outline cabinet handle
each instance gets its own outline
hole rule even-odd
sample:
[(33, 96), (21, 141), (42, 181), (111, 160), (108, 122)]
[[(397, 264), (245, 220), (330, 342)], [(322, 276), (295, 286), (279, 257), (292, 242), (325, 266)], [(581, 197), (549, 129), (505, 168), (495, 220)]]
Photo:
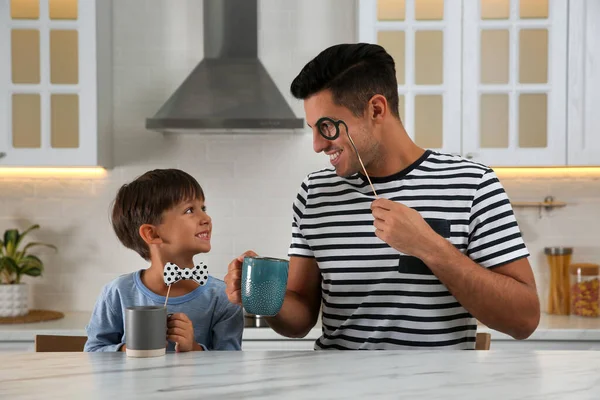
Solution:
[(7, 154), (4, 152), (0, 152), (0, 159), (5, 157)]
[(465, 157), (467, 159), (472, 160), (474, 158), (475, 154), (471, 153), (467, 153)]

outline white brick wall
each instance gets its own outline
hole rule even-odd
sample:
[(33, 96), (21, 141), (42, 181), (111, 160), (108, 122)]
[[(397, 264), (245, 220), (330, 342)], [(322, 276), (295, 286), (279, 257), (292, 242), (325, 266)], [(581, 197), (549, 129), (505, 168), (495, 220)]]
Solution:
[(585, 174), (541, 179), (504, 177), (498, 174), (512, 201), (541, 201), (546, 195), (552, 195), (558, 200), (567, 202), (567, 206), (549, 211), (542, 210), (541, 217), (538, 209), (522, 208), (514, 209), (531, 256), (530, 261), (533, 266), (543, 307), (545, 309), (547, 298), (547, 290), (549, 278), (549, 272), (546, 257), (543, 252), (544, 247), (555, 246), (567, 246), (575, 248), (571, 262), (594, 262), (600, 264), (600, 176), (586, 176)]
[[(114, 154), (116, 166), (104, 179), (75, 180), (0, 178), (0, 230), (12, 227), (24, 228), (30, 223), (39, 223), (43, 228), (30, 239), (50, 242), (60, 247), (57, 254), (42, 249), (38, 253), (47, 264), (43, 278), (27, 279), (32, 285), (33, 306), (61, 310), (91, 310), (102, 285), (117, 276), (146, 266), (144, 260), (118, 243), (108, 221), (110, 204), (119, 186), (151, 168), (179, 167), (194, 175), (205, 189), (208, 209), (214, 223), (213, 251), (199, 258), (207, 263), (216, 277), (223, 278), (230, 259), (250, 248), (262, 254), (278, 257), (286, 257), (290, 233), (291, 205), (303, 177), (309, 172), (327, 165), (326, 157), (313, 154), (310, 134), (279, 132), (249, 135), (202, 135), (196, 134), (164, 135), (144, 130), (145, 118), (152, 116), (202, 57), (202, 6), (198, 0), (120, 0), (114, 2)], [(261, 60), (297, 114), (303, 116), (302, 104), (289, 96), (289, 84), (302, 66), (324, 48), (332, 44), (355, 41), (355, 15), (352, 0), (261, 0), (259, 41)], [(541, 250), (547, 245), (572, 245), (577, 247), (575, 259), (600, 261), (600, 235), (597, 223), (600, 219), (600, 181), (591, 179), (520, 179), (503, 180), (513, 200), (539, 200), (548, 194), (577, 203), (538, 218), (536, 210), (518, 210), (517, 214), (533, 257), (532, 261), (543, 294), (546, 266)]]

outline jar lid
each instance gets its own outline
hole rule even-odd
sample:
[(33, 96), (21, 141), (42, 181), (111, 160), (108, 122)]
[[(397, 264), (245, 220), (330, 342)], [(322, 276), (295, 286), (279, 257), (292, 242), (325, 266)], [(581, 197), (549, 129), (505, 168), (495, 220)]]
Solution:
[(570, 273), (574, 275), (591, 276), (596, 276), (600, 274), (600, 265), (591, 263), (576, 263), (570, 265)]
[(546, 255), (569, 255), (573, 253), (573, 248), (571, 247), (545, 247), (544, 251)]

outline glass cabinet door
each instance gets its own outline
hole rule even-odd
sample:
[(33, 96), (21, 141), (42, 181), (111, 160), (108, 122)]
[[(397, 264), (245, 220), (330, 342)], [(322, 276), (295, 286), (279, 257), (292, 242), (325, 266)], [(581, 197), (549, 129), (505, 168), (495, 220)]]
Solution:
[(461, 63), (461, 0), (373, 0), (360, 2), (360, 41), (380, 44), (394, 58), (400, 99), (399, 106), (399, 113), (406, 131), (419, 146), (458, 154), (461, 150), (460, 123), (460, 113), (461, 89), (460, 85)]
[[(0, 121), (2, 128), (0, 135), (0, 165), (84, 165), (86, 154), (91, 148), (90, 141), (82, 135), (84, 120), (79, 113), (95, 108), (94, 77), (94, 68), (87, 67), (90, 71), (82, 71), (82, 66), (95, 65), (95, 48), (94, 44), (95, 24), (94, 15), (95, 1), (61, 0), (3, 0), (0, 4), (0, 49), (2, 61), (0, 68), (0, 87), (3, 97), (0, 101)], [(88, 43), (82, 43), (87, 37)], [(82, 90), (83, 86), (91, 89)]]
[(494, 166), (533, 165), (564, 165), (566, 161), (566, 128), (567, 2), (562, 0), (474, 0), (464, 2), (463, 35), (463, 154), (469, 158)]

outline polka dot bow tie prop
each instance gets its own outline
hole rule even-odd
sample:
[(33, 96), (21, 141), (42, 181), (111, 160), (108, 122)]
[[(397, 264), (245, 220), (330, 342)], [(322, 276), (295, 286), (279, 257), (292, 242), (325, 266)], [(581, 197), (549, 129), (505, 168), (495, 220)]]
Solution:
[(165, 265), (164, 272), (164, 283), (168, 286), (179, 281), (183, 279), (191, 279), (196, 281), (200, 285), (205, 285), (208, 279), (208, 275), (207, 266), (201, 263), (193, 268), (180, 268), (175, 264), (170, 262)]

